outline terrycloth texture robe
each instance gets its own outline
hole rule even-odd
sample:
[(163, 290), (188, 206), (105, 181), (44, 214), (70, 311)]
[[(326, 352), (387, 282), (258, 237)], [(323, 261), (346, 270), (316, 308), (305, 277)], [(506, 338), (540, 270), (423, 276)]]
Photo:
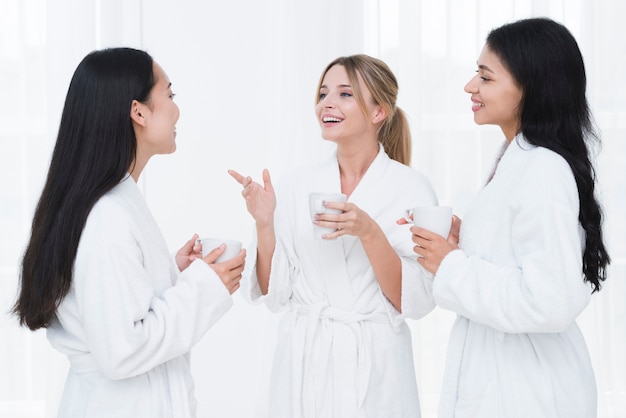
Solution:
[(59, 418), (181, 418), (194, 417), (196, 408), (188, 351), (233, 304), (229, 293), (215, 272), (204, 261), (196, 260), (181, 274), (134, 180), (129, 176), (99, 200), (91, 211), (83, 231), (77, 252), (71, 289), (58, 308), (58, 320), (47, 331), (51, 345), (68, 356), (70, 367), (59, 411)]
[[(323, 164), (299, 170), (285, 177), (278, 186), (275, 219), (277, 241), (272, 261), (268, 295), (262, 297), (255, 274), (255, 260), (248, 260), (247, 268), (251, 273), (248, 297), (257, 302), (264, 301), (269, 309), (276, 311), (289, 310), (281, 320), (272, 372), (269, 417), (276, 418), (420, 417), (420, 412), (409, 328), (404, 321), (404, 317), (421, 318), (434, 308), (432, 297), (432, 276), (417, 264), (408, 225), (398, 226), (395, 221), (405, 214), (404, 210), (420, 205), (433, 205), (438, 202), (429, 182), (422, 174), (389, 158), (380, 146), (380, 152), (348, 200), (366, 212), (378, 223), (402, 260), (402, 315), (395, 309), (382, 293), (359, 238), (347, 235), (334, 240), (315, 240), (308, 204), (308, 195), (312, 192), (340, 192), (340, 175), (336, 156)], [(250, 249), (248, 255), (256, 254), (256, 249)]]
[(594, 376), (585, 342), (575, 320), (589, 302), (591, 290), (582, 277), (582, 249), (584, 245), (584, 232), (578, 221), (579, 199), (576, 185), (571, 169), (563, 158), (548, 149), (529, 145), (520, 134), (509, 145), (497, 166), (496, 174), (478, 195), (465, 214), (460, 233), (459, 249), (444, 257), (434, 281), (434, 298), (439, 307), (459, 313), (450, 337), (439, 416), (443, 418), (543, 418), (588, 418), (596, 416), (596, 389)]

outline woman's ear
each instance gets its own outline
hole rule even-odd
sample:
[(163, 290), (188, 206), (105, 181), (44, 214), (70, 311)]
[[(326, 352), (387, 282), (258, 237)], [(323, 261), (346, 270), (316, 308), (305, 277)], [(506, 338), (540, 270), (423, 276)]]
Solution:
[(384, 109), (379, 105), (377, 105), (373, 113), (372, 120), (372, 124), (377, 124), (383, 121), (387, 116), (387, 115)]
[(145, 126), (146, 121), (144, 113), (145, 109), (144, 105), (136, 100), (133, 100), (131, 104), (130, 116), (132, 121), (137, 124), (141, 126)]

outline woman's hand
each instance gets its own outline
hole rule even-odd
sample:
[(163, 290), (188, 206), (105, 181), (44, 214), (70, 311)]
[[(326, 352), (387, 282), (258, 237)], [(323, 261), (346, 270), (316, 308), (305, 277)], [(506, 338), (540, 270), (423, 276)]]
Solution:
[(332, 202), (324, 202), (324, 206), (328, 208), (340, 210), (344, 212), (339, 214), (333, 213), (319, 213), (315, 215), (314, 223), (322, 227), (337, 229), (332, 233), (323, 235), (323, 239), (334, 239), (343, 235), (351, 235), (356, 236), (362, 239), (377, 231), (377, 225), (368, 214), (353, 203), (347, 202)]
[(224, 252), (226, 248), (224, 243), (210, 251), (203, 259), (216, 273), (231, 295), (240, 287), (240, 282), (245, 265), (246, 250), (242, 249), (238, 255), (228, 260), (218, 263), (215, 262)]
[(201, 245), (197, 243), (198, 234), (194, 234), (192, 238), (184, 244), (184, 245), (177, 253), (175, 258), (179, 271), (183, 271), (196, 259), (201, 257)]
[(413, 219), (413, 216), (410, 210), (406, 210), (407, 215), (396, 220), (396, 223), (399, 225), (403, 225), (412, 223)]
[(458, 247), (459, 241), (460, 229), (462, 221), (461, 220), (458, 216), (454, 215), (452, 217), (452, 222), (450, 231), (447, 239), (449, 243), (453, 245), (454, 246)]
[[(453, 214), (451, 224), (451, 228), (447, 240), (453, 245), (458, 246), (460, 229), (462, 221), (458, 216), (454, 215)], [(400, 225), (410, 224), (413, 218), (411, 213), (405, 217), (400, 218), (395, 222)]]
[(274, 189), (271, 182), (269, 171), (266, 169), (263, 170), (263, 187), (258, 183), (252, 181), (251, 177), (245, 177), (232, 169), (227, 171), (237, 182), (243, 186), (242, 195), (246, 202), (246, 206), (248, 211), (255, 220), (257, 224), (265, 225), (269, 225), (273, 224), (274, 213), (276, 206), (276, 197)]
[(413, 250), (418, 256), (417, 261), (430, 273), (435, 274), (439, 268), (440, 264), (444, 257), (452, 251), (458, 249), (459, 235), (461, 220), (457, 217), (453, 215), (451, 227), (447, 240), (438, 234), (428, 230), (414, 226), (410, 228), (412, 235), (412, 240), (416, 245)]
[(333, 232), (322, 236), (323, 239), (333, 239), (345, 235), (350, 235), (358, 237), (368, 258), (379, 286), (385, 296), (398, 311), (402, 312), (401, 300), (402, 288), (402, 264), (400, 258), (380, 227), (367, 213), (351, 202), (324, 202), (325, 207), (342, 211), (342, 213), (319, 213), (314, 216), (314, 224), (324, 227), (337, 229)]
[(257, 238), (256, 271), (257, 278), (262, 294), (267, 294), (269, 287), (269, 280), (272, 260), (276, 242), (274, 227), (274, 215), (276, 207), (276, 195), (271, 182), (269, 171), (265, 168), (263, 171), (263, 186), (252, 181), (251, 177), (245, 177), (233, 170), (228, 171), (231, 176), (243, 187), (242, 195), (246, 202), (247, 209), (254, 219), (256, 224)]

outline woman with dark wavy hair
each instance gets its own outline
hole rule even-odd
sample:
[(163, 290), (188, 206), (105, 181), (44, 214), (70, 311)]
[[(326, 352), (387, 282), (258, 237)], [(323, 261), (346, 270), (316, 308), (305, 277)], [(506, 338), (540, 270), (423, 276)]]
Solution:
[(433, 294), (437, 305), (458, 314), (451, 334), (439, 416), (443, 418), (548, 417), (588, 418), (596, 416), (597, 398), (594, 374), (585, 341), (574, 319), (588, 306), (592, 292), (599, 291), (610, 261), (602, 237), (602, 212), (594, 192), (595, 176), (590, 157), (592, 141), (596, 140), (586, 96), (586, 79), (583, 59), (574, 36), (562, 25), (546, 18), (533, 18), (507, 24), (491, 32), (479, 57), (477, 74), (464, 88), (470, 94), (475, 123), (499, 125), (505, 137), (504, 147), (486, 184), (467, 211), (461, 225), (457, 221), (447, 241), (424, 229), (411, 228), (420, 264), (435, 274)]
[(45, 185), (34, 215), (31, 236), (22, 261), (20, 293), (13, 310), (20, 322), (32, 330), (47, 328), (48, 339), (56, 349), (68, 356), (70, 367), (58, 416), (76, 418), (113, 417), (120, 418), (195, 417), (195, 402), (188, 356), (190, 349), (232, 305), (231, 294), (239, 287), (245, 252), (226, 262), (214, 263), (225, 248), (219, 247), (203, 258), (195, 235), (172, 257), (136, 182), (152, 155), (174, 153), (179, 108), (174, 102), (170, 81), (161, 67), (146, 52), (128, 48), (114, 48), (91, 52), (80, 63), (71, 80)]

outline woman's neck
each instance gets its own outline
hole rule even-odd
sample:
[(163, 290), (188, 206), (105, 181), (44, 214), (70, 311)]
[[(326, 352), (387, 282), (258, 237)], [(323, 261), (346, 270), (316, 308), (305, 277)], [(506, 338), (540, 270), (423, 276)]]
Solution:
[(138, 155), (137, 156), (135, 160), (134, 160), (128, 170), (131, 176), (135, 181), (137, 183), (142, 172), (146, 165), (147, 165), (148, 159), (142, 158)]
[(378, 154), (379, 150), (378, 141), (374, 144), (363, 147), (353, 147), (349, 149), (339, 147), (337, 151), (342, 193), (350, 196), (361, 180)]

